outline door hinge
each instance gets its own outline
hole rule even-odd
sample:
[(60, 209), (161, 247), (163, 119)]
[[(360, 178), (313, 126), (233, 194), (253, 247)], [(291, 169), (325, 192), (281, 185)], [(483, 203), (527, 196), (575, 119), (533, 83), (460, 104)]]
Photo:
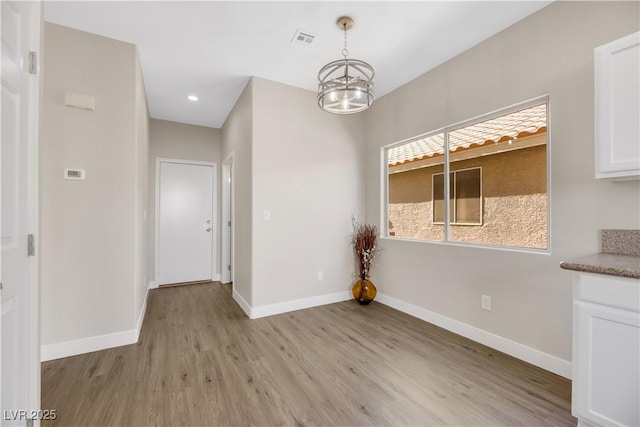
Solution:
[(28, 236), (28, 240), (27, 255), (30, 256), (35, 256), (35, 238), (33, 234), (29, 234)]
[(231, 227), (231, 221), (228, 221), (228, 226)]
[(38, 66), (37, 59), (37, 53), (33, 51), (29, 51), (29, 73), (32, 74), (36, 75)]
[(228, 271), (231, 271), (231, 265), (228, 265)]

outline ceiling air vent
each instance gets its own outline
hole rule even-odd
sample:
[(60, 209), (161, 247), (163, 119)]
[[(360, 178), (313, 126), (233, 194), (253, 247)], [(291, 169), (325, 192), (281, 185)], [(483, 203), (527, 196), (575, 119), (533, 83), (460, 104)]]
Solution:
[(305, 46), (309, 46), (314, 40), (315, 36), (306, 31), (298, 29), (297, 29), (291, 41), (294, 43)]

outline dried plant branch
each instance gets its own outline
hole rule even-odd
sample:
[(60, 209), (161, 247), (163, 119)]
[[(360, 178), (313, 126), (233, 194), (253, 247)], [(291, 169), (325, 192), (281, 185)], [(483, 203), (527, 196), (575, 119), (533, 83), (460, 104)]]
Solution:
[(377, 227), (375, 225), (367, 224), (360, 224), (353, 220), (353, 227), (352, 242), (361, 279), (369, 278), (371, 266), (375, 257), (376, 253)]

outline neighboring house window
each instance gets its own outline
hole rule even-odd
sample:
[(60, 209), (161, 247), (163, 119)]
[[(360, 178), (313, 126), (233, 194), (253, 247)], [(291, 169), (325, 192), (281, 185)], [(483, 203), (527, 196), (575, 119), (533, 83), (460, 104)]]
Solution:
[(400, 238), (546, 250), (548, 246), (548, 200), (547, 99), (542, 99), (506, 109), (471, 121), (451, 126), (385, 147), (384, 152), (387, 178), (384, 196), (386, 200), (386, 236)]
[[(449, 216), (451, 225), (482, 225), (482, 203), (481, 168), (474, 168), (450, 172), (449, 177), (450, 177)], [(433, 224), (444, 224), (444, 173), (432, 174), (432, 186)]]

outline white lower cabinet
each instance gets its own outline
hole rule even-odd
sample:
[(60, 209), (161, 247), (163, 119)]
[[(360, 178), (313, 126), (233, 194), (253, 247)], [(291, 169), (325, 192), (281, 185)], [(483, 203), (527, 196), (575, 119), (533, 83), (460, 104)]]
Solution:
[(583, 273), (577, 273), (575, 277), (574, 290), (573, 361), (573, 381), (572, 414), (579, 419), (578, 426), (640, 426), (640, 280)]

